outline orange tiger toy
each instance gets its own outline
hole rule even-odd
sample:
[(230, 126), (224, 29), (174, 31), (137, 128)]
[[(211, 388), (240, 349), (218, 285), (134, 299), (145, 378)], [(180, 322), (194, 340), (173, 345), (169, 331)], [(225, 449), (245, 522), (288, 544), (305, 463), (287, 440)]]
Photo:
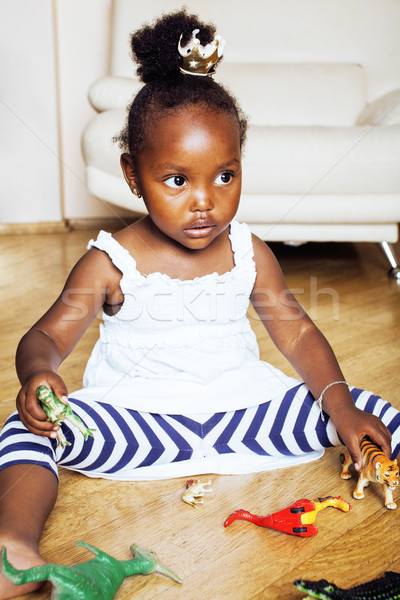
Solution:
[[(368, 485), (369, 481), (381, 483), (384, 495), (386, 508), (391, 509), (396, 509), (397, 505), (393, 501), (392, 492), (398, 485), (399, 468), (396, 460), (390, 460), (382, 450), (367, 437), (361, 441), (360, 446), (362, 452), (363, 464), (358, 476), (358, 480), (352, 496), (357, 499), (364, 499), (364, 494), (363, 489)], [(342, 479), (347, 479), (351, 478), (349, 467), (352, 463), (348, 450), (345, 457), (341, 454), (343, 466), (341, 475)]]

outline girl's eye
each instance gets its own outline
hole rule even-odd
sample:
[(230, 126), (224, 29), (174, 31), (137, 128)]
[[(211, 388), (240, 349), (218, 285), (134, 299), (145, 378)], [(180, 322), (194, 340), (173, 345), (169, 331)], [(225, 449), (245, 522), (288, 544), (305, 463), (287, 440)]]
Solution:
[(175, 175), (165, 180), (165, 182), (169, 187), (174, 188), (178, 188), (183, 186), (187, 183), (184, 177), (179, 175)]
[(229, 172), (223, 172), (217, 177), (215, 181), (217, 185), (225, 185), (229, 183), (232, 179), (232, 174)]

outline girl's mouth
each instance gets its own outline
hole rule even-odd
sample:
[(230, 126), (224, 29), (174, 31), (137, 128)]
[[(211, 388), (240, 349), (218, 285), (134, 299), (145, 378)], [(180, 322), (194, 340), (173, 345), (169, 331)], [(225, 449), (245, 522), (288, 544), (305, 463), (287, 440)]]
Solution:
[(196, 238), (206, 237), (214, 230), (215, 226), (216, 225), (210, 224), (204, 224), (194, 225), (196, 224), (184, 229), (186, 235), (189, 237)]

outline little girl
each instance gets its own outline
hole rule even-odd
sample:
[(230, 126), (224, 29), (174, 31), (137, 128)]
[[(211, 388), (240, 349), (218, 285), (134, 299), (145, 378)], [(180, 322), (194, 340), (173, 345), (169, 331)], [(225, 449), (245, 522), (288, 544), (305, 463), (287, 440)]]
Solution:
[[(102, 231), (72, 271), (58, 300), (21, 340), (15, 357), (21, 388), (17, 398), (17, 411), (6, 421), (0, 439), (0, 545), (7, 545), (9, 558), (18, 568), (41, 563), (37, 542), (57, 496), (57, 464), (96, 477), (125, 480), (176, 477), (204, 473), (241, 473), (271, 469), (312, 460), (322, 455), (323, 449), (343, 441), (358, 469), (361, 461), (359, 442), (367, 434), (387, 452), (397, 456), (400, 446), (400, 415), (389, 404), (367, 392), (347, 387), (330, 345), (288, 291), (279, 267), (269, 247), (235, 219), (241, 192), (241, 157), (247, 122), (233, 97), (209, 76), (222, 54), (223, 43), (212, 27), (183, 11), (165, 17), (132, 35), (132, 48), (144, 86), (131, 103), (127, 126), (120, 136), (122, 170), (132, 193), (142, 196), (149, 214), (113, 236)], [(67, 386), (55, 372), (102, 308), (104, 319), (99, 338), (84, 373), (84, 388), (68, 396)], [(39, 385), (46, 385), (93, 430), (95, 436), (85, 441), (79, 431), (65, 421), (61, 428), (71, 445), (57, 449), (57, 426), (48, 421), (34, 393)], [(302, 381), (287, 376), (259, 358), (257, 342), (245, 314), (251, 300), (273, 341), (298, 372)], [(0, 598), (9, 598), (32, 588), (15, 589), (2, 579)]]

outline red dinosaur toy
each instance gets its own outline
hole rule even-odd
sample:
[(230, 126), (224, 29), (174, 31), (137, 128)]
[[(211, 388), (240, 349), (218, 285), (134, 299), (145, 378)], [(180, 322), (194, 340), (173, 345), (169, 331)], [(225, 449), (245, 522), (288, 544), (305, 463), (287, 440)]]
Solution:
[(299, 500), (290, 506), (271, 515), (261, 516), (254, 515), (247, 511), (242, 509), (236, 511), (227, 518), (224, 524), (225, 528), (235, 520), (240, 519), (250, 521), (258, 525), (275, 529), (303, 537), (315, 536), (318, 532), (318, 528), (312, 524), (315, 520), (318, 512), (329, 506), (335, 507), (345, 512), (350, 511), (350, 504), (339, 496), (335, 497), (330, 496), (325, 498), (320, 498), (315, 502), (305, 499)]

